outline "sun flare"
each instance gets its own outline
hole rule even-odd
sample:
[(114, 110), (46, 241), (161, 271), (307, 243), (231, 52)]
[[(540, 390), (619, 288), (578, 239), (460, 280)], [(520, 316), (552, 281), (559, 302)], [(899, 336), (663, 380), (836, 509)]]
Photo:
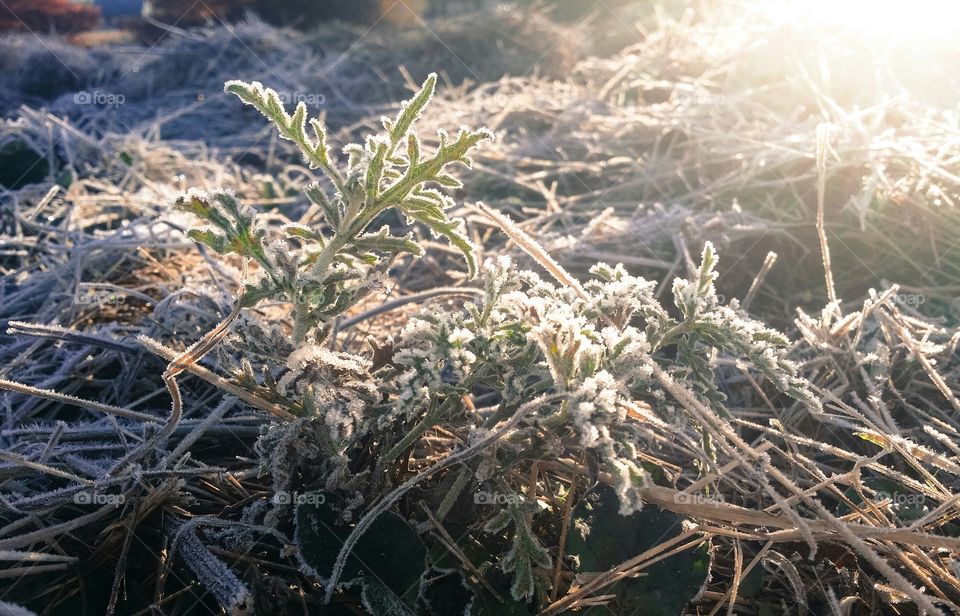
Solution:
[(768, 16), (777, 21), (788, 21), (800, 24), (840, 28), (859, 35), (877, 37), (909, 38), (919, 40), (929, 37), (941, 37), (960, 33), (960, 3), (956, 0), (914, 0), (910, 2), (899, 0), (769, 0), (762, 2), (763, 10)]

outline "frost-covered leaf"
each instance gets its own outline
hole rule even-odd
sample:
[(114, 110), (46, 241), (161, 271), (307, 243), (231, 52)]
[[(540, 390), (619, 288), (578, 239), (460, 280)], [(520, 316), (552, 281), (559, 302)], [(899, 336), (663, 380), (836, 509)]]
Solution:
[(420, 91), (410, 100), (403, 103), (401, 109), (394, 120), (383, 119), (384, 127), (388, 130), (391, 143), (399, 143), (403, 139), (429, 103), (435, 91), (437, 77), (436, 73), (431, 73), (422, 85)]
[(469, 614), (476, 597), (475, 593), (461, 572), (454, 570), (446, 572), (432, 571), (428, 575), (429, 582), (424, 585), (422, 602), (422, 610), (426, 616), (457, 616)]
[(285, 111), (283, 103), (277, 92), (257, 82), (249, 83), (233, 80), (225, 83), (225, 91), (236, 95), (245, 103), (254, 107), (275, 124), (281, 137), (290, 140), (299, 146), (309, 164), (314, 168), (322, 168), (328, 172), (331, 162), (326, 141), (326, 131), (322, 124), (314, 120), (308, 121), (314, 132), (314, 138), (309, 137), (306, 132), (307, 118), (307, 109), (305, 103), (299, 102), (292, 116)]
[(359, 253), (369, 252), (390, 255), (406, 252), (418, 257), (423, 255), (423, 249), (413, 238), (410, 234), (403, 237), (399, 237), (391, 235), (388, 227), (385, 226), (375, 233), (367, 233), (355, 239), (353, 245)]
[[(528, 602), (515, 600), (510, 593), (511, 575), (502, 571), (494, 561), (498, 555), (492, 554), (486, 541), (475, 538), (468, 528), (456, 522), (444, 522), (444, 526), (451, 537), (457, 538), (456, 547), (459, 552), (465, 554), (483, 578), (482, 583), (473, 572), (466, 575), (466, 583), (473, 593), (467, 616), (529, 616)], [(430, 544), (429, 557), (432, 569), (440, 574), (453, 574), (459, 576), (462, 571), (462, 564), (458, 556), (452, 552), (444, 542), (436, 541)], [(437, 616), (460, 612), (439, 612)], [(457, 590), (454, 595), (462, 598), (462, 594)], [(444, 588), (451, 586), (447, 583)]]
[(740, 310), (734, 301), (728, 306), (719, 304), (715, 288), (717, 256), (711, 243), (706, 241), (697, 275), (693, 280), (675, 279), (673, 286), (674, 301), (684, 317), (683, 322), (672, 327), (663, 335), (653, 335), (658, 346), (677, 344), (678, 354), (676, 373), (696, 391), (705, 397), (719, 413), (726, 414), (722, 407), (725, 397), (717, 388), (710, 362), (709, 348), (729, 356), (749, 362), (759, 372), (779, 391), (818, 411), (822, 404), (811, 391), (809, 382), (799, 377), (798, 367), (787, 357), (789, 339), (781, 333), (765, 326)]
[(472, 278), (477, 271), (477, 267), (475, 254), (476, 250), (463, 229), (463, 220), (458, 218), (449, 218), (440, 206), (425, 200), (412, 198), (399, 204), (399, 208), (407, 216), (408, 220), (419, 222), (427, 226), (434, 235), (446, 237), (450, 243), (462, 253), (468, 265), (469, 274)]
[(192, 214), (222, 232), (216, 233), (209, 229), (192, 229), (188, 233), (191, 238), (206, 244), (219, 253), (234, 253), (265, 263), (266, 258), (264, 242), (266, 231), (256, 225), (255, 214), (251, 209), (240, 205), (234, 196), (226, 191), (218, 191), (208, 195), (195, 191), (191, 191), (175, 200), (174, 208)]
[(501, 557), (500, 566), (504, 572), (512, 574), (511, 596), (518, 601), (529, 601), (535, 597), (537, 589), (536, 568), (550, 568), (552, 561), (548, 551), (541, 545), (539, 540), (531, 529), (527, 516), (531, 514), (533, 506), (518, 502), (509, 502), (503, 510), (485, 525), (484, 530), (490, 533), (497, 533), (512, 528), (511, 549)]
[[(617, 498), (613, 489), (600, 485), (586, 495), (574, 509), (566, 546), (568, 554), (577, 558), (579, 563), (578, 573), (604, 572), (683, 532), (683, 516), (652, 506), (646, 506), (642, 511), (626, 516), (619, 515)], [(711, 564), (709, 542), (705, 542), (698, 547), (675, 554), (644, 569), (640, 577), (623, 581), (603, 590), (603, 594), (617, 594), (617, 604), (587, 609), (583, 613), (598, 616), (611, 614), (646, 616), (680, 616), (686, 603), (699, 595), (709, 578)]]

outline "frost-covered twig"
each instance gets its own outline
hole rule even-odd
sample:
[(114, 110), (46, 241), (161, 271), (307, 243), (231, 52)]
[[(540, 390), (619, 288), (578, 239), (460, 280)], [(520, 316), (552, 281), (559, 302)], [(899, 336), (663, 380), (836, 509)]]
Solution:
[(198, 538), (194, 524), (183, 524), (172, 532), (173, 541), (171, 551), (175, 553), (179, 551), (180, 555), (197, 578), (230, 616), (243, 616), (253, 613), (253, 598), (248, 588), (231, 570), (228, 566), (210, 552)]
[(4, 389), (51, 400), (103, 413), (129, 418), (149, 423), (161, 423), (162, 420), (154, 416), (92, 401), (81, 399), (70, 395), (42, 389), (0, 378), (0, 389)]

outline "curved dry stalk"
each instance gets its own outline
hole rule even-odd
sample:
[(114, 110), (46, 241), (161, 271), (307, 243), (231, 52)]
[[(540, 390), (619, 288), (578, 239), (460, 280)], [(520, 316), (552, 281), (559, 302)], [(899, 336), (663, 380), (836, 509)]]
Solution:
[[(235, 385), (200, 365), (195, 363), (185, 366), (184, 370), (198, 377), (240, 399), (254, 407), (269, 413), (279, 418), (287, 420), (295, 419), (294, 415), (288, 411), (257, 396)], [(174, 360), (179, 356), (178, 352), (149, 337), (142, 335), (137, 340), (153, 353), (170, 361)]]
[(147, 441), (125, 456), (112, 467), (108, 475), (114, 476), (124, 471), (168, 438), (174, 431), (182, 416), (183, 410), (182, 397), (175, 377), (195, 364), (219, 343), (228, 332), (231, 324), (239, 315), (242, 306), (238, 301), (227, 317), (205, 336), (171, 361), (161, 377), (165, 384), (171, 397), (171, 414), (160, 431), (155, 434)]

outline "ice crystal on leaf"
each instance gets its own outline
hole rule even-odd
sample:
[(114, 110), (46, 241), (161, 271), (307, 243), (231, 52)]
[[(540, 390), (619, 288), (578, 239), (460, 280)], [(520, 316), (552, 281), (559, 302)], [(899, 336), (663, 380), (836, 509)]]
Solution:
[(465, 234), (462, 221), (446, 215), (454, 201), (440, 189), (458, 188), (460, 183), (450, 174), (452, 164), (470, 166), (469, 152), (492, 136), (489, 131), (460, 129), (454, 138), (441, 131), (437, 148), (432, 154), (425, 153), (413, 128), (433, 94), (437, 76), (431, 75), (417, 94), (405, 104), (394, 119), (384, 119), (385, 135), (368, 138), (364, 145), (352, 144), (343, 149), (348, 161), (342, 167), (330, 152), (324, 124), (308, 117), (305, 103), (299, 103), (292, 115), (285, 110), (278, 94), (258, 83), (229, 82), (225, 88), (275, 123), (281, 137), (296, 143), (310, 167), (321, 170), (333, 190), (330, 194), (319, 181), (307, 187), (306, 195), (325, 217), (326, 229), (294, 224), (284, 226), (279, 237), (270, 238), (253, 210), (240, 204), (227, 190), (207, 194), (194, 190), (176, 200), (175, 207), (196, 216), (204, 225), (189, 232), (191, 237), (222, 254), (235, 253), (256, 262), (263, 274), (258, 280), (246, 285), (239, 302), (246, 308), (268, 299), (291, 302), (295, 340), (302, 341), (311, 336), (322, 339), (331, 320), (361, 299), (372, 287), (368, 270), (381, 271), (399, 254), (422, 255), (423, 250), (410, 233), (395, 236), (386, 225), (373, 232), (370, 227), (385, 212), (395, 208), (411, 224), (424, 224), (433, 234), (444, 237), (464, 255), (471, 276), (475, 269), (474, 249)]
[(511, 594), (515, 600), (526, 600), (534, 597), (538, 583), (535, 569), (549, 567), (551, 563), (549, 552), (541, 545), (535, 534), (531, 531), (527, 518), (536, 507), (532, 504), (521, 501), (509, 504), (485, 525), (484, 530), (489, 533), (495, 533), (503, 531), (509, 527), (513, 528), (511, 547), (501, 560), (501, 569), (505, 572), (513, 575), (513, 583), (511, 587)]
[(448, 313), (425, 312), (413, 318), (399, 339), (394, 362), (397, 373), (389, 382), (396, 393), (390, 417), (421, 414), (445, 397), (487, 389), (497, 390), (506, 404), (514, 404), (548, 390), (567, 392), (569, 398), (551, 415), (539, 415), (536, 420), (549, 429), (568, 422), (577, 432), (582, 447), (596, 451), (609, 464), (625, 515), (638, 508), (645, 474), (636, 461), (636, 451), (644, 447), (641, 430), (627, 419), (627, 407), (639, 397), (659, 408), (663, 395), (650, 376), (654, 361), (694, 383), (707, 400), (721, 400), (707, 352), (721, 352), (749, 362), (783, 392), (811, 405), (817, 402), (786, 356), (786, 338), (718, 302), (713, 287), (714, 254), (708, 245), (697, 278), (675, 283), (675, 301), (683, 318), (674, 320), (653, 296), (654, 283), (630, 275), (620, 266), (596, 265), (592, 270), (596, 278), (584, 284), (585, 298), (572, 289), (548, 283), (530, 272), (517, 272), (506, 258), (486, 262), (483, 272), (485, 293), (482, 305), (468, 305), (464, 311)]
[(369, 362), (355, 355), (335, 352), (318, 345), (303, 345), (288, 356), (287, 363), (288, 372), (278, 381), (278, 392), (287, 399), (296, 401), (300, 406), (304, 415), (322, 417), (330, 432), (332, 441), (340, 446), (350, 441), (365, 421), (367, 408), (379, 400), (379, 391), (369, 372)]
[[(733, 302), (723, 306), (715, 291), (717, 254), (707, 242), (693, 276), (672, 282), (673, 307), (665, 307), (655, 296), (656, 283), (630, 274), (622, 265), (596, 264), (582, 283), (563, 271), (530, 237), (516, 230), (516, 243), (537, 256), (559, 284), (515, 268), (507, 256), (489, 260), (482, 266), (482, 296), (458, 309), (424, 309), (410, 318), (395, 340), (374, 341), (374, 360), (336, 349), (330, 334), (334, 320), (387, 281), (388, 266), (401, 254), (419, 256), (424, 252), (411, 233), (401, 234), (386, 226), (371, 230), (384, 212), (395, 209), (409, 224), (421, 224), (462, 252), (472, 275), (475, 256), (460, 220), (447, 216), (453, 200), (442, 191), (461, 186), (451, 174), (452, 164), (470, 165), (469, 152), (491, 134), (462, 128), (454, 137), (441, 132), (436, 150), (427, 155), (413, 128), (433, 94), (436, 78), (432, 75), (395, 118), (383, 120), (384, 133), (343, 149), (346, 163), (333, 157), (322, 123), (308, 119), (304, 104), (288, 114), (276, 93), (258, 84), (228, 83), (227, 88), (275, 123), (281, 137), (296, 143), (310, 167), (321, 171), (325, 179), (306, 188), (307, 198), (324, 217), (324, 225), (290, 224), (275, 230), (262, 224), (258, 214), (226, 191), (186, 193), (175, 204), (201, 221), (189, 236), (222, 254), (235, 254), (257, 265), (257, 277), (242, 288), (234, 314), (267, 300), (290, 305), (290, 316), (280, 325), (246, 313), (236, 323), (222, 356), (235, 359), (235, 381), (298, 419), (266, 430), (257, 449), (277, 491), (295, 491), (298, 481), (339, 493), (345, 504), (338, 519), (358, 521), (350, 536), (361, 534), (411, 488), (441, 491), (430, 471), (412, 471), (411, 456), (438, 460), (459, 474), (449, 495), (442, 495), (441, 518), (468, 484), (495, 479), (509, 495), (528, 492), (516, 482), (543, 456), (595, 460), (612, 482), (623, 515), (639, 511), (649, 479), (639, 460), (650, 445), (648, 431), (632, 410), (640, 403), (667, 423), (684, 420), (662, 387), (666, 373), (722, 415), (725, 398), (716, 383), (714, 358), (721, 355), (749, 365), (780, 392), (818, 410), (819, 402), (788, 357), (789, 339), (749, 317)], [(551, 557), (531, 528), (533, 502), (509, 506), (474, 526), (502, 539), (498, 565), (513, 577), (512, 596), (525, 602), (537, 594)], [(440, 427), (455, 449), (440, 456), (425, 442), (428, 430)], [(326, 591), (330, 598), (346, 560), (342, 552)]]

